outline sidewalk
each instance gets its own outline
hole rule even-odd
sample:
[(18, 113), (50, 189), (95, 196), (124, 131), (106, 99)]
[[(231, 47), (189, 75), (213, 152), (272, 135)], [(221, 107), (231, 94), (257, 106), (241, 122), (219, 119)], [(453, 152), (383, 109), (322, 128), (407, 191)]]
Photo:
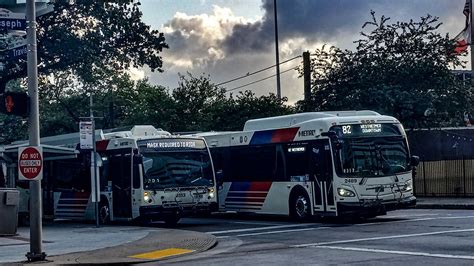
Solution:
[(474, 197), (467, 198), (437, 197), (417, 197), (417, 204), (415, 208), (424, 209), (467, 209), (474, 210)]
[[(217, 243), (215, 237), (211, 235), (190, 231), (170, 229), (117, 225), (105, 226), (98, 228), (91, 224), (54, 223), (43, 226), (43, 251), (48, 255), (47, 262), (38, 262), (38, 264), (45, 265), (72, 264), (82, 263), (89, 264), (112, 264), (116, 263), (125, 264), (158, 260), (164, 258), (199, 252), (210, 249)], [(29, 250), (29, 228), (23, 227), (18, 229), (18, 235), (10, 237), (0, 237), (0, 265), (15, 263), (19, 265), (26, 261), (25, 255)]]

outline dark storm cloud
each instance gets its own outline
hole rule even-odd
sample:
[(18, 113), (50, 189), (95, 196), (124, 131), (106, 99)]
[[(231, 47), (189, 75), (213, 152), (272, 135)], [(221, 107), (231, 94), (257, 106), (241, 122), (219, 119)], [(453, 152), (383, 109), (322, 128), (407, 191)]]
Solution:
[[(448, 14), (458, 14), (462, 18), (462, 8), (465, 0), (277, 0), (279, 35), (280, 41), (296, 37), (302, 37), (308, 40), (326, 42), (335, 40), (343, 34), (355, 34), (361, 31), (361, 27), (364, 22), (370, 19), (370, 10), (375, 10), (377, 16), (385, 15), (391, 17), (393, 21), (411, 19), (416, 19), (427, 14), (438, 16), (443, 20)], [(252, 24), (238, 25), (234, 26), (233, 33), (223, 41), (226, 52), (230, 53), (247, 52), (260, 52), (271, 49), (274, 42), (274, 19), (273, 0), (263, 0), (262, 7), (264, 14), (263, 20)]]

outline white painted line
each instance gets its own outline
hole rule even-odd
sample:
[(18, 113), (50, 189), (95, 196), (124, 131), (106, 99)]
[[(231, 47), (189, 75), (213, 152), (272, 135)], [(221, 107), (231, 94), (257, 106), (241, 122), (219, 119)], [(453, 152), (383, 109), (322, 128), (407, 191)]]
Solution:
[(221, 231), (206, 232), (206, 233), (211, 234), (216, 234), (235, 233), (246, 232), (253, 231), (268, 230), (284, 228), (299, 227), (311, 226), (313, 224), (291, 224), (287, 225), (283, 225), (273, 226), (261, 227), (249, 228), (241, 229), (237, 229)]
[(474, 216), (452, 216), (448, 217), (440, 217), (426, 218), (422, 218), (403, 220), (397, 221), (377, 222), (368, 223), (358, 224), (353, 224), (356, 226), (361, 226), (374, 225), (383, 224), (398, 223), (402, 223), (420, 221), (438, 220), (451, 219), (470, 219), (474, 218)]
[(367, 238), (353, 239), (336, 241), (324, 242), (305, 244), (294, 245), (290, 247), (300, 248), (303, 247), (312, 247), (324, 245), (341, 244), (358, 242), (374, 240), (392, 239), (401, 238), (413, 237), (420, 236), (424, 236), (435, 235), (452, 233), (467, 232), (474, 232), (474, 229), (460, 229), (458, 230), (438, 231), (434, 232), (422, 233), (413, 234), (397, 235), (387, 236), (377, 237)]
[(264, 235), (273, 234), (288, 233), (293, 232), (308, 231), (313, 230), (326, 229), (331, 227), (318, 227), (314, 228), (314, 227), (312, 228), (295, 229), (285, 230), (273, 231), (265, 232), (253, 233), (236, 235), (236, 237), (244, 237), (249, 236)]
[(233, 237), (243, 237), (261, 235), (276, 234), (287, 233), (304, 231), (308, 231), (315, 230), (331, 228), (332, 227), (311, 227), (313, 228), (294, 229), (284, 230), (272, 231), (264, 232), (252, 233), (236, 235), (228, 236), (218, 236), (215, 238), (221, 239)]
[(331, 246), (316, 246), (316, 248), (334, 249), (339, 250), (359, 251), (366, 252), (382, 253), (389, 254), (407, 255), (418, 256), (433, 257), (451, 259), (459, 259), (474, 260), (474, 256), (461, 255), (441, 254), (432, 253), (418, 252), (401, 251), (391, 250), (373, 249), (365, 248), (345, 247)]
[(395, 215), (391, 216), (387, 215), (379, 217), (381, 218), (387, 218), (391, 219), (396, 218), (405, 218), (416, 217), (433, 216), (438, 216), (442, 214), (408, 214), (406, 215)]
[(255, 225), (261, 225), (270, 226), (283, 225), (280, 223), (281, 224), (277, 223), (272, 223), (256, 222), (244, 222), (234, 221), (236, 222), (232, 222), (230, 223), (238, 224)]

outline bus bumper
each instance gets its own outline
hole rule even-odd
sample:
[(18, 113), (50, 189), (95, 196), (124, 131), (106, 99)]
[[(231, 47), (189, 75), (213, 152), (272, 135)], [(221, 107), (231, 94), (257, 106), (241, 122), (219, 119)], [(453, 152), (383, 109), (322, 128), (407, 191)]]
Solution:
[(151, 219), (162, 219), (164, 216), (172, 214), (186, 215), (199, 214), (209, 214), (218, 210), (218, 206), (217, 202), (209, 202), (211, 203), (204, 204), (192, 205), (170, 206), (166, 207), (162, 206), (141, 206), (139, 210), (140, 214), (140, 217)]
[(342, 216), (371, 216), (384, 215), (388, 211), (413, 207), (416, 205), (416, 196), (411, 196), (398, 200), (383, 201), (379, 200), (367, 200), (359, 202), (352, 202), (354, 203), (346, 202), (338, 202), (337, 205), (338, 214)]

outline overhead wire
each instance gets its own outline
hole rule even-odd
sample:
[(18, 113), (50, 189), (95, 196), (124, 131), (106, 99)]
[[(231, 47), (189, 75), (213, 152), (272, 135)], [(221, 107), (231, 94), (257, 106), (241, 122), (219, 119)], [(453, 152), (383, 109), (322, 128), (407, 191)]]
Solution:
[[(216, 86), (220, 86), (229, 83), (245, 78), (262, 72), (273, 68), (276, 67), (276, 64), (253, 72), (250, 72), (245, 75), (237, 77), (227, 81), (216, 84)], [(294, 57), (283, 61), (278, 64), (280, 65), (289, 62), (298, 58), (302, 57), (302, 55), (299, 55)], [(274, 76), (276, 76), (275, 74)]]
[[(278, 74), (274, 74), (270, 76), (248, 83), (231, 89), (226, 90), (226, 92), (234, 91), (235, 90), (246, 87), (271, 78), (276, 76)], [(292, 70), (296, 70), (296, 68), (297, 66), (291, 68), (280, 72), (280, 74), (283, 74), (288, 72)]]

